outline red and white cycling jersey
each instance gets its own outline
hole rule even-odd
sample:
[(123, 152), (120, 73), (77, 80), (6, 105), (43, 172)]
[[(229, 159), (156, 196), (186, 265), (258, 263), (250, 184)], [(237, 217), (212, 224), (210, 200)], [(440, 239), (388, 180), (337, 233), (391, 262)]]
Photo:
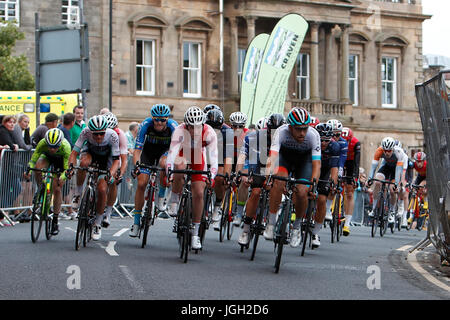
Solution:
[[(210, 162), (211, 180), (215, 178), (218, 168), (218, 159), (217, 136), (213, 128), (206, 124), (194, 128), (194, 133), (192, 137), (190, 133), (186, 128), (186, 124), (182, 123), (181, 125), (177, 126), (172, 135), (171, 142), (166, 163), (166, 168), (169, 169), (174, 168), (175, 160), (177, 156), (181, 156), (185, 158), (193, 170), (206, 171), (207, 169), (207, 158)], [(192, 181), (198, 181), (197, 177), (192, 176)]]

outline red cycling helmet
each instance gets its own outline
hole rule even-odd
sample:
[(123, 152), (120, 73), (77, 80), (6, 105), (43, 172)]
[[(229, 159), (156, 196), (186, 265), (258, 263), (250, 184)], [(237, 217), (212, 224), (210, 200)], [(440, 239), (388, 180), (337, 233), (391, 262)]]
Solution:
[(417, 152), (416, 154), (415, 152), (414, 159), (417, 161), (422, 161), (426, 160), (426, 154), (423, 152)]
[(351, 129), (347, 127), (345, 127), (342, 129), (342, 133), (341, 135), (345, 140), (350, 141), (352, 139), (353, 135), (353, 133)]
[(311, 121), (309, 125), (310, 125), (310, 126), (315, 128), (320, 122), (319, 119), (313, 116), (311, 116)]

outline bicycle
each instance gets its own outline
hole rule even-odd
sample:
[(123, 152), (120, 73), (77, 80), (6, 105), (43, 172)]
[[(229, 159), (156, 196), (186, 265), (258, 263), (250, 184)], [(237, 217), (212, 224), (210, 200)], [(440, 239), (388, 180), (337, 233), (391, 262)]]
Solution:
[(387, 227), (389, 211), (391, 206), (390, 201), (390, 191), (388, 190), (386, 197), (385, 195), (386, 189), (386, 185), (396, 185), (395, 183), (387, 180), (382, 180), (374, 178), (368, 180), (369, 187), (371, 186), (375, 180), (381, 183), (381, 189), (379, 193), (379, 198), (377, 206), (375, 209), (374, 217), (371, 220), (371, 236), (374, 237), (376, 233), (378, 225), (380, 228), (380, 234), (381, 238), (385, 234)]
[(96, 218), (95, 210), (97, 198), (96, 195), (98, 175), (106, 174), (105, 180), (109, 181), (110, 175), (109, 171), (99, 169), (95, 164), (86, 168), (71, 165), (68, 170), (82, 170), (88, 173), (86, 186), (82, 195), (79, 209), (75, 243), (75, 250), (79, 250), (82, 243), (84, 248), (91, 239), (92, 233), (92, 228), (95, 222)]
[(236, 211), (237, 203), (237, 186), (234, 182), (236, 177), (236, 173), (232, 172), (230, 176), (226, 175), (217, 175), (224, 178), (227, 185), (223, 200), (222, 199), (221, 210), (222, 214), (221, 216), (219, 234), (219, 241), (223, 242), (226, 232), (227, 240), (230, 240), (232, 236), (234, 228), (233, 219)]
[[(146, 169), (150, 171), (150, 178), (146, 188), (145, 194), (145, 198), (146, 202), (144, 208), (139, 229), (138, 237), (141, 238), (141, 233), (143, 232), (142, 240), (141, 244), (141, 248), (144, 248), (147, 242), (148, 231), (150, 226), (154, 225), (154, 222), (158, 214), (158, 209), (154, 204), (155, 200), (155, 196), (157, 188), (157, 175), (158, 171), (165, 170), (155, 166), (151, 166), (141, 163), (138, 160), (136, 163), (136, 168), (142, 168)], [(137, 178), (137, 174), (133, 171), (131, 175), (134, 178)]]
[(421, 191), (427, 187), (424, 185), (408, 184), (407, 187), (411, 188), (410, 197), (407, 214), (408, 222), (406, 228), (408, 230), (410, 230), (412, 226), (414, 218), (418, 221), (416, 226), (419, 226), (419, 219), (427, 216), (428, 208), (425, 204), (423, 200), (423, 196), (421, 195)]
[[(208, 186), (206, 186), (204, 193), (204, 203), (201, 221), (199, 229), (199, 233), (200, 241), (203, 248), (204, 239), (206, 232), (209, 228), (209, 227), (212, 223), (212, 215), (214, 208), (214, 191), (212, 187)], [(195, 252), (198, 253), (197, 249)]]
[[(289, 242), (293, 228), (293, 222), (291, 218), (293, 211), (293, 203), (292, 196), (295, 191), (296, 184), (300, 184), (313, 186), (313, 193), (315, 196), (317, 187), (315, 180), (313, 182), (303, 179), (295, 179), (290, 175), (289, 177), (273, 176), (270, 178), (273, 180), (278, 180), (285, 181), (286, 185), (285, 189), (287, 194), (284, 202), (283, 202), (281, 210), (274, 228), (274, 247), (275, 257), (274, 272), (278, 274), (280, 267), (283, 249), (284, 245), (289, 243)], [(301, 254), (303, 257), (308, 234), (309, 236), (312, 232), (311, 223), (312, 223), (313, 211), (315, 208), (315, 199), (308, 199), (308, 207), (306, 215), (302, 224), (302, 238), (303, 244)]]
[(50, 208), (53, 194), (53, 175), (59, 176), (62, 172), (59, 170), (53, 170), (53, 165), (50, 165), (47, 169), (42, 169), (32, 168), (28, 167), (26, 172), (32, 171), (41, 172), (43, 175), (43, 179), (37, 190), (33, 199), (33, 203), (31, 221), (31, 239), (33, 243), (37, 242), (39, 237), (43, 222), (45, 221), (45, 231), (46, 239), (50, 240), (52, 236), (51, 232), (52, 224), (52, 213)]
[(338, 243), (343, 234), (343, 226), (345, 221), (344, 210), (344, 203), (345, 199), (344, 195), (343, 180), (339, 176), (338, 181), (336, 187), (335, 185), (336, 192), (333, 198), (332, 207), (331, 205), (332, 221), (333, 226), (332, 231), (332, 238), (331, 242), (334, 243), (334, 238)]
[[(261, 192), (256, 213), (256, 217), (254, 221), (250, 226), (249, 235), (249, 243), (245, 246), (241, 244), (241, 252), (243, 252), (244, 247), (248, 249), (253, 240), (252, 252), (251, 255), (250, 260), (253, 261), (256, 253), (256, 249), (258, 244), (259, 238), (263, 233), (265, 229), (265, 222), (267, 217), (268, 211), (268, 207), (269, 195), (270, 191), (265, 188), (261, 188)], [(250, 182), (254, 177), (261, 179), (266, 180), (266, 176), (264, 175), (254, 173), (252, 171), (248, 174), (239, 172), (237, 177), (243, 176), (247, 176)], [(268, 176), (267, 184), (271, 184), (271, 176)]]
[[(191, 179), (193, 174), (207, 175), (209, 182), (211, 182), (211, 175), (210, 171), (200, 171), (188, 169), (183, 170), (169, 170), (168, 175), (170, 181), (170, 179), (172, 174), (177, 173), (183, 174), (186, 176), (180, 201), (174, 225), (173, 232), (177, 233), (177, 238), (179, 246), (179, 255), (183, 262), (187, 264), (188, 258), (188, 253), (190, 250), (191, 244), (192, 222), (192, 202)], [(195, 253), (198, 253), (198, 249), (195, 249)]]

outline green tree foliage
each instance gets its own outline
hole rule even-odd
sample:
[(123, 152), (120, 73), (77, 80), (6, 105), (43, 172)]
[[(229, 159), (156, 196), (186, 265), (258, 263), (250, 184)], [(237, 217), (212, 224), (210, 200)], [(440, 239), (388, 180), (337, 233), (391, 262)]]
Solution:
[(22, 40), (25, 38), (24, 33), (20, 31), (16, 25), (11, 21), (3, 22), (5, 21), (0, 21), (1, 25), (0, 26), (0, 91), (33, 91), (35, 87), (35, 83), (33, 75), (30, 72), (28, 66), (26, 55), (12, 56), (12, 51), (17, 40)]

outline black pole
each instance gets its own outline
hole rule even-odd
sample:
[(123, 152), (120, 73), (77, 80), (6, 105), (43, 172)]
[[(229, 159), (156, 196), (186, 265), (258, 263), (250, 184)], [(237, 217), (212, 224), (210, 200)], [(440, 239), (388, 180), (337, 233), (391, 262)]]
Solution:
[(110, 0), (109, 7), (109, 109), (112, 113), (112, 27), (113, 9), (112, 11), (113, 0)]

